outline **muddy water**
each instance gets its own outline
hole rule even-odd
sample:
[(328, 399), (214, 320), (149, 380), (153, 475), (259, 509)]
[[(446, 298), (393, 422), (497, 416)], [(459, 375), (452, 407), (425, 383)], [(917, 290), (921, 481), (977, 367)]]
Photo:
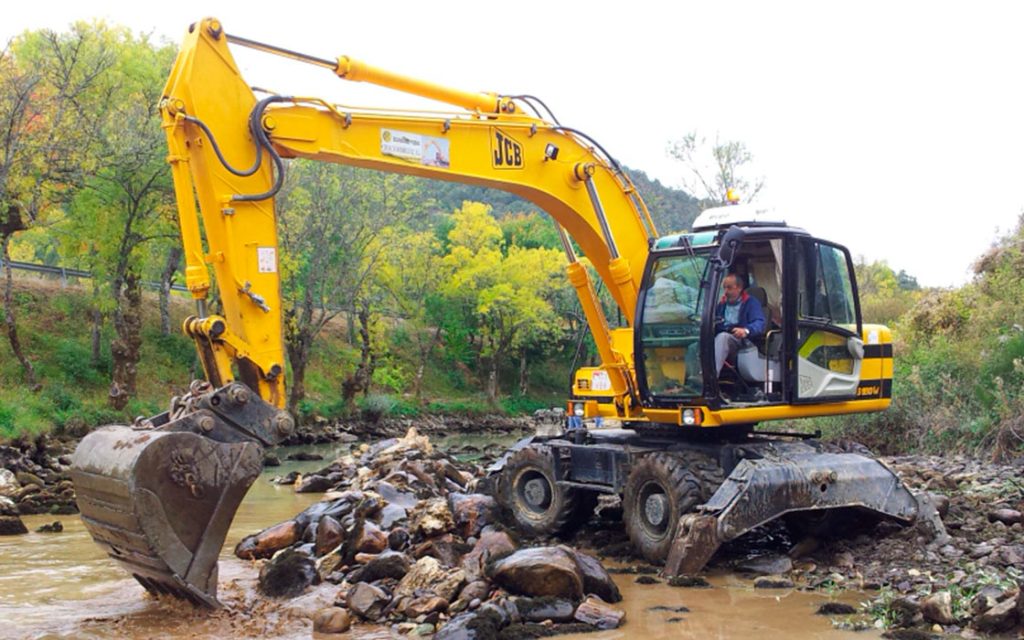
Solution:
[[(89, 537), (77, 516), (28, 516), (22, 519), (30, 530), (60, 519), (65, 532), (0, 538), (0, 638), (195, 638), (216, 640), (239, 637), (282, 638), (311, 638), (310, 613), (332, 602), (337, 586), (321, 585), (300, 598), (285, 602), (266, 602), (255, 593), (256, 568), (232, 555), (234, 544), (244, 536), (291, 517), (317, 500), (317, 495), (295, 494), (291, 487), (278, 487), (267, 480), (294, 469), (309, 472), (326, 464), (314, 460), (268, 469), (250, 490), (237, 515), (221, 555), (219, 596), (227, 608), (212, 614), (173, 600), (157, 600), (148, 596), (138, 584), (110, 562)], [(588, 640), (620, 638), (755, 638), (759, 640), (804, 638), (827, 639), (878, 637), (874, 634), (836, 631), (828, 618), (812, 614), (827, 597), (803, 592), (754, 590), (749, 581), (727, 574), (712, 576), (713, 589), (681, 589), (661, 585), (637, 585), (633, 575), (614, 576), (624, 596), (627, 624), (619, 630), (579, 636)], [(352, 637), (369, 639), (393, 637), (387, 629), (355, 627)], [(852, 604), (866, 597), (848, 593), (839, 599)], [(340, 449), (320, 449), (328, 459)]]

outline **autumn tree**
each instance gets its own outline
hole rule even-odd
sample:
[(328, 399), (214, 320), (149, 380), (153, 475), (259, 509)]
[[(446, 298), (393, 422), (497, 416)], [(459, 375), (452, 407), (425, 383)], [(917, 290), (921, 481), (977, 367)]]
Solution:
[(695, 131), (685, 134), (681, 139), (668, 143), (668, 154), (684, 165), (683, 181), (684, 189), (700, 198), (703, 202), (701, 209), (728, 203), (728, 193), (731, 189), (746, 202), (754, 201), (764, 185), (764, 178), (752, 174), (753, 155), (741, 141), (722, 141), (717, 134), (713, 142)]
[(97, 99), (98, 79), (108, 71), (113, 61), (105, 40), (97, 36), (95, 26), (79, 23), (66, 33), (44, 30), (26, 33), (14, 39), (0, 54), (0, 256), (5, 266), (3, 305), (4, 328), (12, 352), (23, 368), (27, 383), (37, 387), (37, 375), (19, 337), (12, 295), (13, 281), (10, 265), (10, 244), (14, 235), (27, 229), (54, 210), (87, 173), (92, 163), (85, 152), (92, 137), (85, 106)]

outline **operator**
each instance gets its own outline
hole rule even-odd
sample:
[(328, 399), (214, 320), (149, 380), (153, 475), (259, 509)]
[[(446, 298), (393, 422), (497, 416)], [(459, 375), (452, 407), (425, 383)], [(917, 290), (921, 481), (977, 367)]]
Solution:
[(724, 363), (728, 360), (733, 362), (740, 347), (746, 340), (763, 334), (766, 322), (760, 302), (745, 291), (746, 285), (743, 276), (734, 273), (726, 276), (723, 280), (723, 295), (717, 306), (716, 315), (717, 320), (716, 327), (715, 347), (716, 373), (720, 374)]

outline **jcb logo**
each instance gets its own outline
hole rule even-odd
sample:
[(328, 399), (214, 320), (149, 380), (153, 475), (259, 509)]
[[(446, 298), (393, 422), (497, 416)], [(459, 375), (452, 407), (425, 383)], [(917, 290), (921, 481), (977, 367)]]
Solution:
[(497, 169), (520, 169), (524, 167), (523, 149), (521, 145), (513, 139), (507, 134), (495, 128), (493, 129), (492, 146), (492, 166)]

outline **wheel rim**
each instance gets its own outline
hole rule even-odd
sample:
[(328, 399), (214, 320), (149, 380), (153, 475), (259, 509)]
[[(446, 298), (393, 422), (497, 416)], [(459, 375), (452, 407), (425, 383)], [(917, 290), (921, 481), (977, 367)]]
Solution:
[(519, 501), (528, 511), (537, 514), (542, 514), (550, 508), (552, 501), (553, 489), (547, 478), (539, 472), (531, 470), (520, 475), (516, 484), (516, 494)]
[(658, 482), (647, 482), (642, 486), (638, 496), (637, 505), (640, 524), (647, 534), (651, 537), (657, 539), (663, 538), (667, 533), (671, 525), (671, 507), (668, 495), (663, 487)]

